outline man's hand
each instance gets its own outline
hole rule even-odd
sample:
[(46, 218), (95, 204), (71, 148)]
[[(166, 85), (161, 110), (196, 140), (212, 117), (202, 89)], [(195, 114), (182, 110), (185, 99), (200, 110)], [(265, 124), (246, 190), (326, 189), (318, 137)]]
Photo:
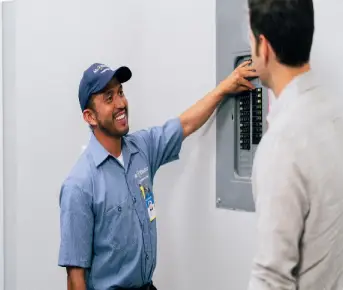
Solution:
[(182, 114), (180, 116), (181, 126), (182, 124), (184, 138), (188, 137), (191, 134), (197, 130), (207, 121), (214, 111), (217, 106), (222, 100), (224, 96), (229, 94), (236, 93), (246, 90), (254, 89), (254, 86), (246, 79), (249, 78), (257, 77), (256, 71), (250, 65), (252, 61), (245, 61), (234, 70), (232, 74), (222, 81), (220, 83), (215, 89), (200, 100), (190, 108)]
[(236, 93), (241, 92), (247, 90), (254, 89), (254, 87), (251, 82), (248, 81), (247, 78), (252, 78), (257, 77), (257, 74), (255, 70), (251, 64), (251, 60), (248, 60), (239, 65), (227, 78), (220, 82), (216, 89), (217, 89), (219, 94), (224, 95), (232, 93)]

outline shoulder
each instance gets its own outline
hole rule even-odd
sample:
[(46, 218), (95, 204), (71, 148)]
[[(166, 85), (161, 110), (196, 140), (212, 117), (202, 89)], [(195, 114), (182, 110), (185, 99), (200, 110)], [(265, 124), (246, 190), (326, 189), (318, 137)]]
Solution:
[(262, 139), (258, 147), (255, 158), (254, 166), (259, 172), (263, 172), (270, 175), (270, 172), (278, 173), (279, 172), (295, 170), (302, 170), (306, 171), (309, 166), (313, 163), (313, 158), (316, 153), (312, 151), (316, 146), (317, 141), (316, 135), (320, 125), (317, 121), (315, 116), (312, 112), (312, 105), (307, 107), (307, 113), (301, 112), (301, 106), (297, 106), (300, 102), (299, 102), (278, 116), (267, 130)]
[(178, 118), (173, 118), (168, 120), (161, 125), (156, 126), (152, 126), (148, 128), (139, 130), (125, 136), (125, 140), (133, 146), (138, 149), (143, 148), (152, 144), (151, 142), (155, 141), (159, 141), (161, 137), (171, 138), (168, 136), (176, 135), (182, 136), (183, 131), (181, 123), (180, 118), (176, 117)]
[(273, 173), (277, 174), (286, 168), (290, 169), (298, 164), (300, 160), (299, 153), (304, 151), (306, 144), (306, 137), (301, 135), (299, 128), (291, 129), (292, 127), (289, 122), (287, 127), (287, 122), (283, 122), (275, 126), (273, 126), (267, 130), (258, 146), (254, 160), (253, 170), (254, 174), (263, 175), (265, 174), (269, 176)]
[(280, 113), (265, 134), (259, 147), (259, 151), (265, 156), (273, 156), (283, 154), (287, 154), (288, 159), (294, 157), (298, 162), (306, 158), (306, 162), (310, 162), (316, 154), (315, 150), (321, 150), (320, 145), (324, 136), (328, 140), (336, 135), (335, 128), (342, 123), (343, 115), (343, 101), (329, 90), (330, 94), (326, 94), (322, 87), (318, 87), (305, 93), (297, 98), (285, 111)]
[(149, 135), (154, 134), (160, 133), (160, 134), (167, 131), (181, 131), (182, 129), (180, 118), (176, 117), (178, 118), (173, 118), (168, 120), (161, 125), (148, 127), (149, 128), (139, 130), (135, 132), (128, 135), (127, 136), (128, 139), (139, 141), (145, 138), (149, 137)]
[(61, 193), (66, 191), (75, 192), (82, 192), (86, 194), (91, 194), (93, 186), (93, 182), (95, 175), (96, 167), (94, 162), (92, 156), (87, 148), (80, 156), (72, 168), (67, 176), (64, 180), (61, 187)]

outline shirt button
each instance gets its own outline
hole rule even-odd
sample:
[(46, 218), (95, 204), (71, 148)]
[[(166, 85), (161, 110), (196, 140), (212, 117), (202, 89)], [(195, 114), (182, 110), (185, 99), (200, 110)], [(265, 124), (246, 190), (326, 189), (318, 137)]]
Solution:
[(136, 198), (134, 196), (133, 201), (133, 203), (136, 203)]
[(149, 255), (146, 255), (146, 260), (149, 260)]
[(121, 206), (118, 206), (118, 211), (121, 212), (122, 210)]

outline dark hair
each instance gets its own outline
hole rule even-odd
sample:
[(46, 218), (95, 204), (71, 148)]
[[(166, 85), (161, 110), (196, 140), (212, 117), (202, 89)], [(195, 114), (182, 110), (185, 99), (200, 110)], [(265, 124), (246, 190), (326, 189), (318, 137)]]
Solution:
[[(279, 62), (285, 65), (297, 67), (309, 62), (314, 32), (314, 12), (312, 0), (248, 0), (250, 19), (250, 25), (258, 46), (259, 42), (259, 36), (264, 35), (271, 45), (274, 50)], [(256, 53), (258, 56), (258, 47)]]

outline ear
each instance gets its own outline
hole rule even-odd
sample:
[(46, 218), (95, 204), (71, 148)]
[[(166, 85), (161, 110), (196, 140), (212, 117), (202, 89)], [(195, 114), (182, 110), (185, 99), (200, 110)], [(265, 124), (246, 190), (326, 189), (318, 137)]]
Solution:
[(97, 124), (95, 114), (92, 110), (88, 109), (87, 109), (83, 111), (83, 117), (86, 122), (90, 125), (92, 126), (96, 126)]
[(265, 37), (264, 35), (260, 35), (260, 55), (262, 56), (264, 64), (266, 67), (269, 62), (271, 55), (271, 47), (269, 42)]

